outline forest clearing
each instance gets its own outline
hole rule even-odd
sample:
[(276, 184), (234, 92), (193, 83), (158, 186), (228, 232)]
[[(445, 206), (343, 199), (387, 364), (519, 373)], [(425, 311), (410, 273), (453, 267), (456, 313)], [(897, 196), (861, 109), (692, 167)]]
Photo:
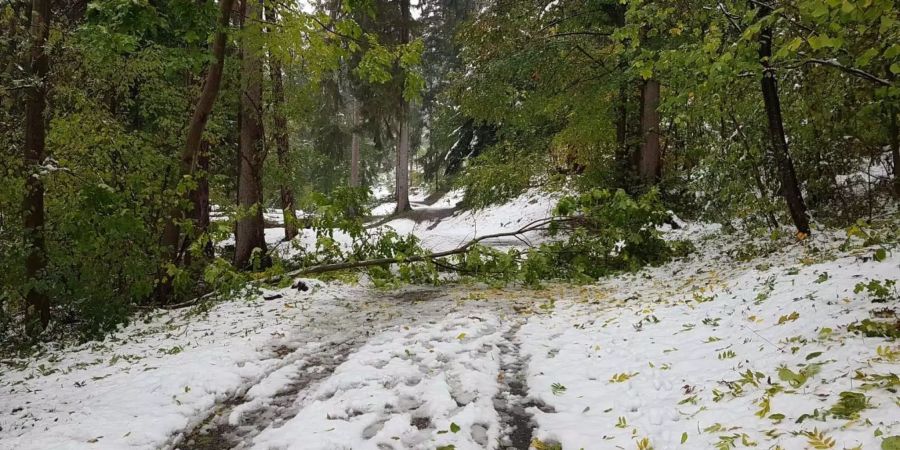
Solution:
[(794, 449), (900, 450), (900, 84), (900, 9), (893, 0), (308, 0), (10, 0), (0, 3), (0, 299), (0, 450), (158, 449), (361, 450)]

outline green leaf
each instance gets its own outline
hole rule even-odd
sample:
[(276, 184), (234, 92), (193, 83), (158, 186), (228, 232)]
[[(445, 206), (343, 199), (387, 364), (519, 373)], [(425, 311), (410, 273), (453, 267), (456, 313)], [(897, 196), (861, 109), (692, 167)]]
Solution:
[(900, 436), (891, 436), (884, 439), (881, 444), (881, 450), (900, 450)]
[(864, 66), (868, 64), (872, 59), (878, 55), (879, 51), (875, 48), (871, 48), (862, 53), (856, 60), (856, 64), (859, 66)]
[(887, 256), (886, 251), (884, 248), (880, 248), (875, 251), (875, 252), (873, 256), (874, 258), (877, 262), (881, 262), (885, 260)]
[(460, 426), (455, 423), (452, 422), (450, 425), (450, 428), (449, 428), (452, 433), (456, 433), (461, 430)]
[(685, 432), (683, 432), (681, 438), (680, 443), (683, 444), (688, 440), (688, 434)]

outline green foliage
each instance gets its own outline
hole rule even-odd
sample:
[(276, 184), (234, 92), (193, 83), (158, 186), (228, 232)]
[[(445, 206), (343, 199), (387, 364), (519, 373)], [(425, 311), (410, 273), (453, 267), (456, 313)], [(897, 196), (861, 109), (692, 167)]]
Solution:
[(854, 293), (858, 294), (865, 291), (867, 293), (874, 303), (883, 303), (893, 298), (897, 298), (898, 294), (896, 286), (896, 280), (890, 279), (881, 280), (871, 279), (867, 283), (863, 282), (857, 283), (854, 288)]
[[(555, 211), (561, 217), (574, 219), (576, 227), (570, 231), (568, 239), (546, 245), (550, 254), (555, 256), (555, 266), (569, 269), (571, 279), (581, 275), (594, 278), (616, 271), (633, 271), (649, 264), (653, 265), (662, 263), (675, 256), (680, 256), (661, 236), (657, 229), (670, 217), (662, 205), (656, 190), (635, 198), (620, 190), (614, 192), (596, 189), (576, 197), (566, 197), (560, 200)], [(563, 230), (565, 222), (560, 222), (560, 226), (551, 228), (551, 233)], [(690, 250), (682, 245), (681, 251)]]
[(559, 383), (553, 383), (551, 386), (551, 392), (555, 395), (561, 395), (565, 393), (567, 389), (565, 386)]
[(506, 143), (500, 143), (485, 154), (475, 159), (470, 167), (457, 178), (456, 185), (464, 190), (464, 201), (466, 206), (475, 209), (480, 209), (512, 199), (526, 190), (531, 186), (534, 178), (539, 174), (541, 164), (525, 164), (517, 163), (528, 157), (527, 153), (517, 150), (514, 145)]
[(714, 8), (680, 2), (603, 2), (595, 9), (573, 0), (561, 0), (537, 15), (526, 2), (496, 2), (488, 5), (460, 34), (461, 54), (466, 69), (448, 91), (459, 112), (442, 120), (460, 124), (459, 115), (495, 129), (498, 142), (468, 166), (467, 199), (474, 205), (483, 205), (493, 188), (486, 180), (494, 180), (502, 197), (513, 196), (528, 186), (529, 177), (519, 173), (527, 164), (538, 178), (556, 173), (577, 174), (585, 186), (640, 192), (633, 174), (642, 137), (640, 130), (640, 84), (653, 77), (663, 85), (660, 108), (666, 153), (660, 186), (661, 198), (678, 214), (757, 228), (774, 228), (789, 221), (780, 193), (779, 177), (768, 148), (770, 143), (760, 90), (759, 35), (764, 28), (773, 28), (774, 54), (769, 63), (776, 69), (790, 150), (807, 202), (822, 222), (846, 224), (873, 212), (872, 200), (889, 194), (890, 180), (873, 179), (865, 173), (876, 167), (889, 168), (890, 119), (900, 107), (900, 88), (896, 87), (894, 69), (900, 68), (900, 26), (893, 1), (881, 0), (860, 3), (799, 0), (760, 17), (754, 2), (726, 1)]
[(860, 322), (854, 322), (847, 327), (849, 331), (862, 334), (868, 337), (882, 337), (894, 339), (900, 338), (900, 320), (888, 321), (874, 320), (868, 319), (864, 319)]
[(505, 252), (478, 245), (474, 246), (458, 258), (456, 267), (463, 273), (485, 279), (504, 283), (516, 280), (533, 287), (539, 287), (543, 280), (553, 279), (586, 282), (620, 271), (635, 271), (649, 264), (658, 264), (691, 251), (688, 245), (670, 246), (660, 235), (657, 228), (668, 216), (654, 191), (635, 199), (622, 191), (593, 190), (582, 195), (562, 198), (554, 211), (559, 217), (550, 223), (549, 230), (553, 239), (523, 253), (515, 249)]
[(900, 450), (900, 436), (891, 436), (884, 439), (881, 444), (881, 450)]
[(829, 411), (831, 415), (837, 418), (848, 420), (858, 419), (861, 411), (869, 407), (868, 399), (864, 394), (855, 392), (841, 392), (839, 400)]
[(802, 368), (797, 373), (784, 366), (780, 367), (778, 370), (778, 375), (779, 379), (788, 383), (792, 388), (799, 388), (803, 386), (809, 378), (815, 375), (820, 371), (821, 365), (819, 364), (809, 364)]

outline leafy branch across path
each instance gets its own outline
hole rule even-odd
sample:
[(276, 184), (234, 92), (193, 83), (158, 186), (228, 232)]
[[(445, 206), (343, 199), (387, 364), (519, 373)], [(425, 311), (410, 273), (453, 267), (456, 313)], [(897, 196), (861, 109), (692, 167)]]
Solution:
[(405, 257), (383, 258), (317, 265), (288, 272), (285, 276), (293, 278), (298, 276), (318, 274), (335, 271), (368, 267), (377, 266), (386, 266), (400, 263), (421, 262), (465, 253), (480, 242), (498, 238), (519, 236), (532, 231), (546, 231), (551, 224), (576, 221), (576, 217), (549, 217), (533, 221), (514, 231), (488, 234), (477, 237), (458, 247), (449, 250)]

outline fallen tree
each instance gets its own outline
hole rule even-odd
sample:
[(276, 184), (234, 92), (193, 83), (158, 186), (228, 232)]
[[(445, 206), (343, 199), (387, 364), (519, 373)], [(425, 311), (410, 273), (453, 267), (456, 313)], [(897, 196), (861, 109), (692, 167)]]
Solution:
[(300, 269), (286, 273), (282, 276), (292, 278), (300, 276), (319, 274), (336, 271), (378, 266), (387, 266), (402, 263), (422, 262), (428, 260), (432, 260), (465, 253), (478, 243), (488, 240), (506, 237), (516, 237), (521, 239), (521, 235), (534, 231), (547, 231), (550, 225), (577, 221), (578, 217), (550, 217), (533, 221), (514, 231), (489, 234), (477, 237), (460, 246), (453, 249), (419, 255), (413, 255), (403, 258), (379, 258), (367, 260), (353, 261), (318, 265)]
[[(549, 217), (533, 221), (513, 231), (488, 234), (476, 237), (462, 245), (449, 250), (408, 256), (403, 258), (378, 258), (354, 261), (347, 261), (336, 263), (321, 264), (302, 268), (273, 276), (250, 281), (250, 284), (256, 286), (281, 282), (285, 279), (293, 279), (307, 275), (314, 275), (345, 270), (350, 270), (378, 266), (390, 266), (395, 264), (431, 261), (450, 256), (464, 254), (480, 242), (507, 237), (515, 237), (527, 245), (532, 245), (522, 238), (524, 234), (535, 231), (548, 231), (551, 225), (577, 221), (578, 217)], [(216, 296), (219, 292), (214, 290), (199, 297), (181, 303), (159, 306), (164, 309), (178, 309), (192, 306)], [(445, 264), (439, 264), (443, 268), (453, 269), (453, 265)]]
[[(623, 191), (592, 190), (581, 195), (561, 198), (552, 216), (534, 220), (514, 230), (478, 236), (452, 249), (432, 252), (422, 248), (414, 236), (401, 237), (392, 231), (380, 236), (364, 233), (353, 235), (354, 251), (334, 250), (337, 246), (331, 235), (334, 225), (333, 220), (314, 228), (319, 239), (327, 243), (318, 255), (318, 249), (306, 253), (307, 258), (301, 258), (297, 269), (281, 273), (251, 274), (232, 271), (224, 267), (207, 277), (210, 286), (220, 286), (216, 290), (196, 299), (167, 307), (176, 308), (193, 305), (218, 294), (243, 292), (247, 286), (275, 285), (301, 277), (335, 272), (368, 269), (368, 274), (376, 286), (389, 286), (395, 281), (406, 283), (439, 282), (438, 271), (449, 271), (478, 277), (486, 281), (503, 283), (520, 282), (530, 286), (539, 286), (542, 280), (564, 280), (585, 282), (617, 272), (637, 270), (646, 265), (662, 263), (673, 257), (690, 251), (690, 246), (682, 243), (665, 241), (657, 228), (670, 219), (670, 214), (662, 207), (655, 190), (636, 199)], [(524, 244), (528, 249), (512, 248), (505, 251), (484, 244), (488, 241), (501, 238), (515, 238)], [(550, 236), (561, 237), (533, 245), (525, 235), (533, 232), (546, 232)], [(392, 266), (400, 266), (398, 271), (386, 269)], [(217, 275), (222, 276), (223, 283), (218, 282)], [(328, 259), (316, 261), (316, 256)]]

